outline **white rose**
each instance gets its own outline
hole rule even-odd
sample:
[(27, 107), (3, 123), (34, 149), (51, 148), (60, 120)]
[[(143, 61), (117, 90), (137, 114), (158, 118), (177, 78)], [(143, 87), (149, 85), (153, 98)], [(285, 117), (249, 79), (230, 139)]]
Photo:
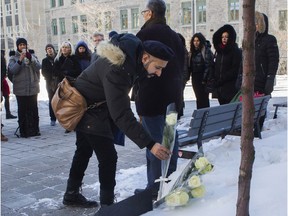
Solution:
[(177, 122), (177, 118), (178, 114), (174, 112), (170, 113), (170, 114), (166, 116), (166, 124), (171, 125), (175, 125)]
[(174, 192), (173, 192), (166, 197), (165, 200), (167, 206), (173, 206), (173, 207), (186, 205), (187, 204), (189, 200), (189, 196), (187, 192), (183, 190), (179, 190)]
[(195, 175), (193, 175), (188, 181), (188, 183), (189, 187), (194, 188), (196, 188), (200, 186), (201, 184), (201, 180), (199, 176)]
[(195, 168), (196, 166), (197, 170), (201, 170), (205, 168), (209, 163), (210, 165), (210, 162), (206, 159), (208, 158), (202, 157), (201, 157), (195, 161)]
[(198, 198), (203, 197), (205, 193), (205, 189), (204, 185), (202, 185), (198, 187), (191, 190), (191, 194), (193, 198)]

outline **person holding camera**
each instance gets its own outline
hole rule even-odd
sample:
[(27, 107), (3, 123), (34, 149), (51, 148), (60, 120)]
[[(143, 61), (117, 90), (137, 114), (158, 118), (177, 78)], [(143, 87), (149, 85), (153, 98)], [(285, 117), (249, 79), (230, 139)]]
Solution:
[(16, 42), (17, 49), (15, 55), (10, 57), (8, 67), (9, 71), (13, 76), (13, 92), (16, 96), (18, 108), (18, 123), (20, 131), (20, 137), (40, 136), (39, 123), (39, 118), (37, 100), (38, 93), (40, 92), (39, 84), (40, 80), (40, 73), (41, 65), (35, 55), (28, 52), (27, 41), (25, 38), (18, 38)]

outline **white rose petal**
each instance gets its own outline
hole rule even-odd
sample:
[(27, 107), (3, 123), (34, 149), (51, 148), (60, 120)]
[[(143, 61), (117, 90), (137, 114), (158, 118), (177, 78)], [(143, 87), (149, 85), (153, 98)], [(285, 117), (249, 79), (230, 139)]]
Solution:
[(205, 187), (202, 185), (198, 187), (191, 190), (191, 194), (193, 198), (199, 198), (204, 196), (205, 192)]
[(195, 175), (193, 175), (188, 181), (188, 183), (189, 187), (194, 188), (196, 188), (200, 186), (201, 184), (201, 180), (199, 176)]
[(176, 191), (172, 193), (165, 198), (166, 205), (169, 206), (173, 206), (173, 207), (186, 205), (187, 204), (189, 200), (189, 196), (187, 192), (182, 190), (177, 190), (179, 191)]
[(170, 114), (166, 116), (166, 124), (171, 125), (175, 125), (177, 122), (177, 113), (173, 113), (175, 112), (171, 113)]

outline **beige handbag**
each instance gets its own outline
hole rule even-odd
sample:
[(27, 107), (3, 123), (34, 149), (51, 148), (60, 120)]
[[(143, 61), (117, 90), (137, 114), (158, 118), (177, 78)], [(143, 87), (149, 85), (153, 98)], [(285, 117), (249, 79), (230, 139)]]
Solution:
[(74, 130), (84, 114), (87, 109), (87, 103), (85, 99), (79, 92), (76, 88), (72, 86), (67, 78), (64, 78), (59, 84), (53, 97), (51, 103), (54, 113), (57, 119), (63, 128), (70, 131)]

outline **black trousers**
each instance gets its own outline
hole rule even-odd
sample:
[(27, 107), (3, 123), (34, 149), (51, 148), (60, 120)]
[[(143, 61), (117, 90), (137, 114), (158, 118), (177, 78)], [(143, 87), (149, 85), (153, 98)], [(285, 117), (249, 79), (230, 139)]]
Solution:
[(28, 96), (16, 96), (18, 108), (18, 122), (20, 130), (20, 136), (23, 137), (28, 137), (38, 135), (40, 131), (39, 130), (39, 117), (37, 99), (37, 93), (36, 95)]
[(114, 190), (116, 184), (115, 175), (116, 175), (117, 153), (114, 145), (113, 140), (105, 137), (88, 134), (82, 132), (76, 131), (76, 149), (70, 170), (68, 184), (71, 183), (76, 188), (81, 186), (84, 175), (88, 165), (90, 159), (94, 151), (98, 160), (100, 189), (108, 191)]
[(49, 104), (49, 112), (50, 120), (52, 121), (56, 121), (56, 118), (53, 110), (51, 105), (51, 101), (53, 97), (55, 92), (51, 90), (48, 84), (46, 84), (47, 94), (48, 92)]
[(205, 86), (206, 85), (202, 84), (203, 78), (203, 74), (201, 73), (193, 73), (192, 76), (192, 84), (193, 88), (196, 98), (196, 103), (197, 109), (206, 108), (206, 107), (210, 107), (209, 98), (209, 93), (206, 92)]

